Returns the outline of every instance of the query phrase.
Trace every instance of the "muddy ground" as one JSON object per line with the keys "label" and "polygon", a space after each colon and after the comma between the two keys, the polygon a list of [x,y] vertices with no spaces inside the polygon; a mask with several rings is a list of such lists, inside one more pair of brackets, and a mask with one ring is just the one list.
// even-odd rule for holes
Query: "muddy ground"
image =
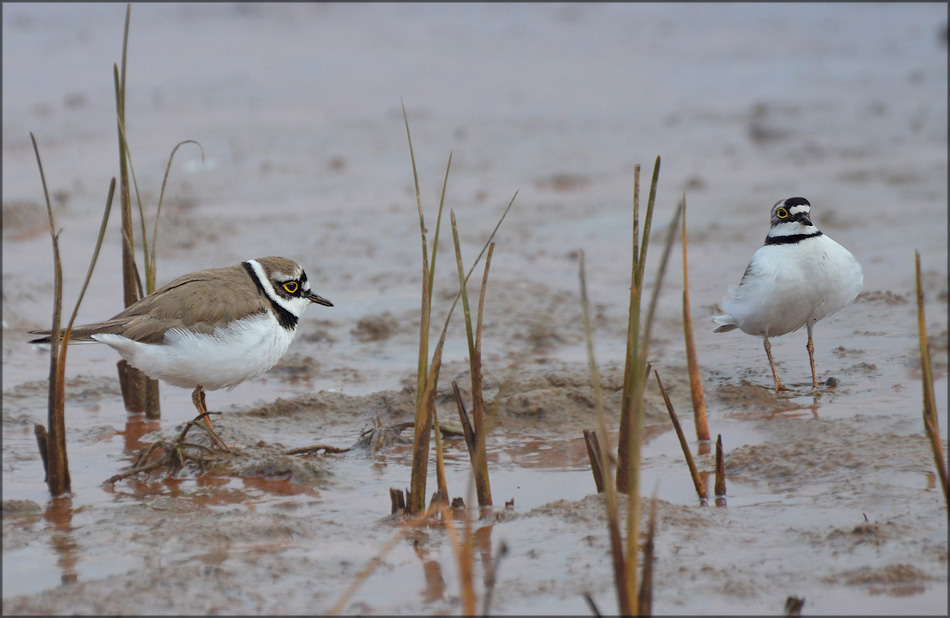
{"label": "muddy ground", "polygon": [[[49,235],[29,132],[36,134],[59,227],[67,305],[71,308],[85,274],[110,177],[117,173],[112,64],[121,60],[122,5],[3,5],[3,614],[327,613],[398,530],[389,519],[389,488],[409,486],[411,429],[375,450],[290,457],[288,450],[315,444],[350,447],[368,430],[411,420],[419,325],[420,264],[417,209],[400,99],[410,120],[430,243],[448,155],[453,152],[445,208],[454,210],[467,266],[517,190],[514,206],[499,231],[488,282],[483,343],[494,510],[476,525],[475,575],[480,608],[493,575],[490,614],[588,614],[587,593],[604,613],[616,612],[603,505],[594,488],[581,431],[595,426],[578,291],[579,252],[584,250],[596,348],[611,428],[617,426],[629,286],[634,165],[647,183],[657,154],[663,156],[646,281],[652,294],[664,232],[678,200],[687,195],[692,311],[712,433],[723,437],[728,480],[726,506],[700,506],[655,382],[648,386],[643,488],[658,501],[654,611],[658,614],[778,614],[790,595],[805,597],[805,614],[947,614],[947,509],[921,423],[921,381],[913,274],[915,249],[920,252],[942,433],[947,432],[947,11],[945,5],[838,4],[770,5],[401,5],[132,5],[126,126],[144,207],[151,221],[169,151],[182,139],[199,140],[178,153],[166,191],[158,244],[158,279],[271,254],[301,261],[316,291],[336,305],[309,309],[288,353],[272,371],[231,391],[209,392],[217,430],[240,454],[209,470],[132,477],[108,484],[147,443],[174,437],[193,414],[189,392],[162,384],[162,419],[153,422],[122,410],[112,350],[90,345],[69,350],[66,429],[74,492],[66,499],[50,500],[33,434],[34,423],[45,422],[48,353],[25,343],[27,330],[48,327],[53,279]],[[852,251],[865,268],[865,288],[854,304],[819,323],[814,334],[819,380],[838,383],[813,392],[802,331],[772,340],[778,369],[792,392],[776,397],[760,340],[738,333],[714,334],[710,316],[763,240],[772,203],[797,194],[809,198],[818,228]],[[461,606],[457,561],[444,528],[415,529],[395,545],[341,611],[367,614],[459,613]],[[651,360],[671,394],[701,471],[713,470],[713,453],[695,440],[682,332],[682,256],[676,248],[660,293]],[[115,215],[78,321],[97,321],[120,310],[119,237]],[[445,424],[459,427],[450,381],[470,392],[464,329],[457,313],[449,329],[437,410]],[[442,325],[458,283],[446,211],[436,273],[434,333]],[[449,494],[467,498],[470,465],[462,438],[445,437]]]}

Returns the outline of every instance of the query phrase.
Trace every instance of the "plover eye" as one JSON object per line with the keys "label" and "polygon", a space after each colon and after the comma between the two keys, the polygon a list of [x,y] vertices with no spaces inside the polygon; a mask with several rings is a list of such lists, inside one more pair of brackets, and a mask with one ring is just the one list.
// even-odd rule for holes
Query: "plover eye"
{"label": "plover eye", "polygon": [[283,284],[283,288],[290,294],[294,294],[298,291],[299,287],[298,283],[295,281],[290,281]]}
{"label": "plover eye", "polygon": [[784,219],[788,217],[788,211],[784,208],[781,208],[777,209],[776,214],[780,219]]}

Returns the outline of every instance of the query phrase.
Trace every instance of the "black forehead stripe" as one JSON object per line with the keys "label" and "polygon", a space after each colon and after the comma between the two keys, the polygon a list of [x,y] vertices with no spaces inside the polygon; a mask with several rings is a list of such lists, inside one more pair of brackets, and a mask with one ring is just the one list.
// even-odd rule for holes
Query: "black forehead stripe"
{"label": "black forehead stripe", "polygon": [[290,330],[294,330],[296,326],[298,319],[295,315],[279,304],[269,295],[259,280],[250,264],[246,261],[241,264],[261,294],[268,299],[280,325],[284,328]]}
{"label": "black forehead stripe", "polygon": [[810,234],[799,234],[780,236],[767,237],[765,243],[766,246],[772,245],[791,244],[796,244],[806,239],[817,237],[822,235],[822,231],[818,231]]}
{"label": "black forehead stripe", "polygon": [[783,206],[790,209],[790,208],[801,205],[811,206],[808,200],[802,197],[792,197],[785,200]]}

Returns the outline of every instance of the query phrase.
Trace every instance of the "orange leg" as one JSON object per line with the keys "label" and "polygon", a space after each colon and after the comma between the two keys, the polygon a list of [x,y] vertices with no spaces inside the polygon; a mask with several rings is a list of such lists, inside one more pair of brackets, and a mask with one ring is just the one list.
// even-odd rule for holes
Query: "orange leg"
{"label": "orange leg", "polygon": [[808,334],[808,341],[806,347],[807,351],[808,349],[811,370],[813,383],[813,388],[817,388],[819,385],[817,380],[814,356],[814,348],[812,336],[812,326],[809,322],[807,326]]}
{"label": "orange leg", "polygon": [[206,427],[212,442],[217,444],[224,450],[230,452],[230,449],[222,439],[217,434],[214,430],[210,421],[210,417],[207,413],[205,394],[202,386],[200,385],[194,389],[192,396],[193,403],[198,411],[199,416],[204,415],[202,419]]}
{"label": "orange leg", "polygon": [[783,385],[778,376],[771,353],[771,345],[767,336],[764,339],[764,347],[767,354],[773,376],[775,388],[776,392],[792,390]]}

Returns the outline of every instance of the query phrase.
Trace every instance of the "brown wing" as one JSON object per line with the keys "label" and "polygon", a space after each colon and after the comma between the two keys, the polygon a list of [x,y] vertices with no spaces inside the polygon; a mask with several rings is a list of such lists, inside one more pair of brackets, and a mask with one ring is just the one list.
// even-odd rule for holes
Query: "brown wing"
{"label": "brown wing", "polygon": [[160,288],[150,295],[141,299],[112,318],[101,322],[75,327],[71,338],[78,342],[91,340],[91,335],[99,333],[116,333],[144,343],[161,343],[165,332],[173,328],[182,328],[207,335],[234,316],[241,316],[270,310],[241,265],[231,267],[206,270],[180,277]]}

